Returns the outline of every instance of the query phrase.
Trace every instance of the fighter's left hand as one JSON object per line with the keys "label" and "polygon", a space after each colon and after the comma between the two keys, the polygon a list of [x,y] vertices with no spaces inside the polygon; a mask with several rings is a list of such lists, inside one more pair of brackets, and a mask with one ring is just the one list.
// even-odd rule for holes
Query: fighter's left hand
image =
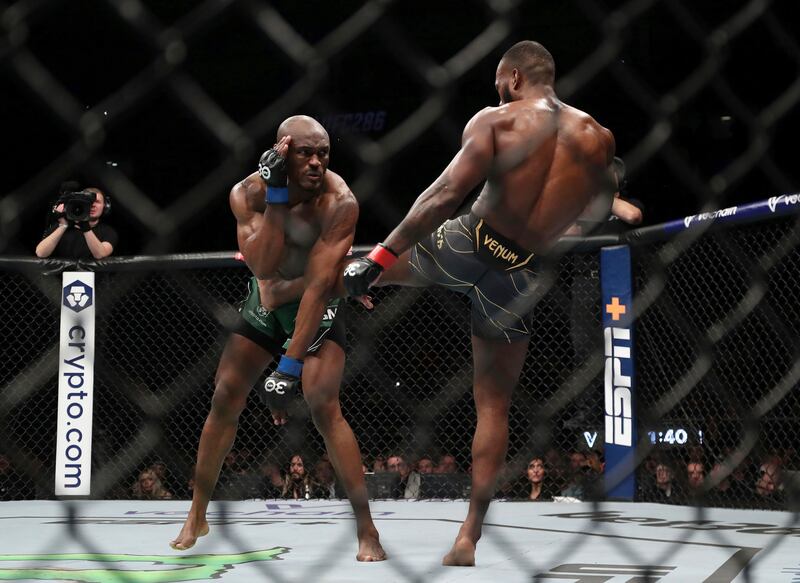
{"label": "fighter's left hand", "polygon": [[287,410],[292,401],[300,392],[300,385],[301,381],[298,377],[282,372],[275,370],[266,380],[264,386],[264,390],[260,393],[266,405],[271,409],[274,425],[284,425],[287,421],[288,417]]}
{"label": "fighter's left hand", "polygon": [[293,399],[300,394],[300,388],[303,365],[303,361],[284,355],[280,359],[277,369],[265,380],[264,391],[260,393],[272,412],[274,425],[284,425],[287,420],[287,410]]}

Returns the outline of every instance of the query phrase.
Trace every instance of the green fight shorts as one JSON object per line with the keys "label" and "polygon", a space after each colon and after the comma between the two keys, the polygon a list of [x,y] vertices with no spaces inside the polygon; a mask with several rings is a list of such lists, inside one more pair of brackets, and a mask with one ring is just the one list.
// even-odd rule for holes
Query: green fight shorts
{"label": "green fight shorts", "polygon": [[[230,332],[246,337],[275,356],[282,353],[288,346],[294,331],[296,317],[299,306],[299,301],[285,304],[272,311],[266,310],[261,304],[257,279],[253,276],[248,283],[248,294],[241,305],[237,322],[231,327]],[[346,335],[344,317],[342,313],[343,305],[338,297],[329,301],[320,326],[307,352],[312,355],[320,349],[324,340],[332,340],[345,349]]]}

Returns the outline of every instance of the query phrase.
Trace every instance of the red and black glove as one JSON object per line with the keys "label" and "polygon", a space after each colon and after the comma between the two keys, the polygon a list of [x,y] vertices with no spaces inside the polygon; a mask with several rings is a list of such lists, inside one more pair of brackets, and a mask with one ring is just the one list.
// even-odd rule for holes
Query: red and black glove
{"label": "red and black glove", "polygon": [[343,279],[345,288],[350,296],[359,296],[366,295],[369,289],[379,278],[385,269],[390,268],[398,258],[398,254],[382,243],[376,246],[366,257],[362,257],[351,262],[345,267]]}

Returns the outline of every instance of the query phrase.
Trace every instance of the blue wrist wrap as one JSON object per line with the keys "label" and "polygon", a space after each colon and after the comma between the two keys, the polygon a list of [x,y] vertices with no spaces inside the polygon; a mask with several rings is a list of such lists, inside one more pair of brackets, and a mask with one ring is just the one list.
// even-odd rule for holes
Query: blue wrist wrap
{"label": "blue wrist wrap", "polygon": [[289,199],[288,187],[280,187],[268,186],[265,197],[266,204],[287,204]]}
{"label": "blue wrist wrap", "polygon": [[303,361],[299,360],[283,355],[280,360],[276,371],[299,378],[301,377],[303,366]]}

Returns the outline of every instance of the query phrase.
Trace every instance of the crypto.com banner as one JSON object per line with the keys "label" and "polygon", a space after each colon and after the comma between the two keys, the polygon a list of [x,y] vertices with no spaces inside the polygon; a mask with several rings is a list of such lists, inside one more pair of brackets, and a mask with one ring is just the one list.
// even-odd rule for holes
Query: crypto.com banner
{"label": "crypto.com banner", "polygon": [[55,492],[56,496],[73,495],[90,495],[92,427],[93,404],[95,312],[94,272],[64,272],[63,277],[58,384],[59,389],[55,478]]}

